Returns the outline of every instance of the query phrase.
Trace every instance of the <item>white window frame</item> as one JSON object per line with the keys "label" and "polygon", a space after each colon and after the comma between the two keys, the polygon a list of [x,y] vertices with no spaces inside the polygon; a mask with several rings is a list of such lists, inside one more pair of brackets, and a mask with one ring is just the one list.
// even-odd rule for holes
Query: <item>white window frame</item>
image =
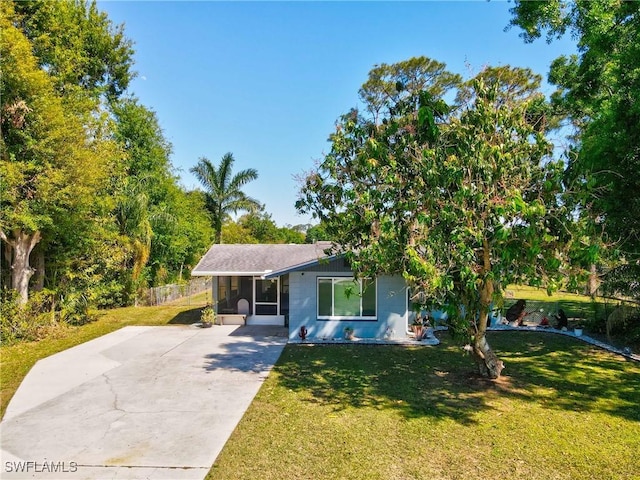
{"label": "white window frame", "polygon": [[[373,284],[375,287],[375,315],[371,316],[363,316],[362,313],[363,308],[361,295],[357,294],[360,299],[360,315],[350,316],[346,316],[334,315],[335,303],[335,290],[334,286],[337,281],[342,281],[349,280],[353,282],[357,281],[362,293],[362,279],[355,279],[352,275],[351,277],[343,276],[337,276],[333,277],[327,276],[320,276],[316,278],[316,314],[318,320],[349,320],[372,321],[377,321],[378,317],[378,293],[377,278],[373,279]],[[320,315],[320,280],[331,280],[331,309],[332,315]]]}
{"label": "white window frame", "polygon": [[263,302],[257,301],[257,290],[256,285],[258,281],[262,281],[267,280],[261,277],[253,277],[253,311],[255,316],[274,316],[271,314],[257,314],[257,307],[261,305],[276,306],[276,315],[280,315],[280,278],[270,279],[266,281],[276,281],[276,302]]}

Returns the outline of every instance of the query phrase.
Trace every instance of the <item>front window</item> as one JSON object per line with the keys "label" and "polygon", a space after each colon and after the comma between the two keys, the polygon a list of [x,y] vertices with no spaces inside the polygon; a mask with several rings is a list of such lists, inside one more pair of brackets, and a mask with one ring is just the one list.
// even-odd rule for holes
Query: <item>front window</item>
{"label": "front window", "polygon": [[318,280],[318,318],[327,320],[340,319],[353,319],[376,320],[376,281],[371,279],[360,280],[349,277],[326,278],[321,276]]}

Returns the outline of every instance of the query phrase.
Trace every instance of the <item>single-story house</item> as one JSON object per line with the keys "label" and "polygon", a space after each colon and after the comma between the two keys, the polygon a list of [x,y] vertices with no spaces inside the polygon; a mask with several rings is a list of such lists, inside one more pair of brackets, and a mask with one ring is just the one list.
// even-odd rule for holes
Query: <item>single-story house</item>
{"label": "single-story house", "polygon": [[372,279],[356,279],[344,256],[327,255],[330,242],[320,242],[311,244],[214,244],[192,271],[192,276],[212,277],[212,304],[220,323],[245,323],[249,325],[279,325],[288,327],[290,340],[297,340],[302,327],[306,329],[308,339],[327,339],[343,337],[346,326],[353,328],[355,336],[360,338],[397,339],[406,338],[409,330],[410,312],[407,285],[401,276],[382,276]]}

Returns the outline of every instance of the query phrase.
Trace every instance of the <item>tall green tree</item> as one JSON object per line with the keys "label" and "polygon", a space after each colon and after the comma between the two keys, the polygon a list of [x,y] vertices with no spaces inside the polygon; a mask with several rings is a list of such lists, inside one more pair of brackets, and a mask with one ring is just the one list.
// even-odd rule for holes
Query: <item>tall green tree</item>
{"label": "tall green tree", "polygon": [[[120,175],[114,177],[112,194],[115,200],[114,218],[123,248],[127,253],[126,269],[130,274],[125,275],[128,279],[128,288],[130,295],[145,286],[148,280],[142,274],[153,253],[157,255],[162,253],[162,249],[152,248],[155,226],[162,229],[166,235],[172,230],[166,226],[175,221],[167,204],[169,192],[176,180],[172,174],[170,160],[171,146],[165,139],[155,113],[139,103],[136,98],[128,97],[112,102],[112,112],[114,120],[114,139],[120,146],[122,151]],[[157,267],[163,264],[163,259],[157,258],[153,260]]]}
{"label": "tall green tree", "polygon": [[[640,274],[640,168],[640,2],[619,0],[560,0],[552,2],[533,2],[517,1],[511,10],[513,17],[510,25],[520,27],[525,41],[531,42],[545,35],[548,42],[567,33],[577,39],[578,55],[560,56],[552,63],[548,79],[559,88],[554,95],[555,104],[569,117],[574,128],[572,148],[567,152],[568,162],[567,179],[580,187],[584,194],[579,206],[581,214],[591,219],[594,233],[603,229],[609,241],[616,246],[610,250],[622,266],[619,274],[630,279],[627,291],[631,292],[634,287],[633,278]],[[613,272],[607,276],[614,278],[622,278]]]}
{"label": "tall green tree", "polygon": [[173,173],[171,163],[172,145],[167,141],[161,128],[156,113],[142,104],[135,97],[125,97],[113,102],[111,107],[114,120],[114,139],[121,147],[124,152],[121,162],[122,172],[122,178],[134,177],[144,181],[144,188],[151,205],[159,204],[167,197],[170,186],[176,183],[176,177]]}
{"label": "tall green tree", "polygon": [[132,41],[125,36],[123,25],[115,26],[105,13],[100,11],[95,0],[35,0],[26,2],[18,0],[10,0],[17,14],[13,22],[30,40],[39,67],[47,71],[52,78],[56,89],[61,93],[72,91],[78,88],[94,97],[117,98],[126,90],[133,76],[133,54]]}
{"label": "tall green tree", "polygon": [[30,43],[21,30],[14,26],[15,18],[11,3],[2,2],[0,22],[0,67],[2,74],[0,85],[2,132],[0,175],[2,179],[0,194],[0,236],[8,245],[8,259],[11,263],[12,287],[17,290],[23,303],[27,301],[30,281],[34,271],[30,264],[30,256],[35,245],[43,239],[47,240],[69,227],[70,222],[86,219],[95,200],[94,194],[104,180],[110,154],[108,142],[102,142],[100,135],[87,136],[95,126],[90,116],[80,116],[56,91],[49,75],[39,68]]}
{"label": "tall green tree", "polygon": [[304,243],[304,234],[287,227],[278,227],[270,214],[266,212],[264,205],[259,209],[246,214],[239,218],[237,223],[249,232],[251,238],[255,239],[257,243],[269,244],[282,243]]}
{"label": "tall green tree", "polygon": [[439,98],[452,88],[460,84],[461,80],[460,75],[449,72],[444,63],[422,56],[391,64],[383,63],[375,66],[369,73],[367,81],[363,84],[359,91],[359,96],[365,107],[372,116],[374,123],[377,123],[387,116],[393,114],[394,109],[407,107],[406,103],[414,102],[413,109],[418,99],[418,92],[427,91],[432,95]]}
{"label": "tall green tree", "polygon": [[182,190],[170,162],[171,146],[164,137],[156,115],[131,95],[123,96],[134,74],[132,42],[124,36],[124,26],[114,26],[105,13],[99,11],[95,1],[75,0],[40,0],[25,2],[8,0],[2,3],[1,69],[2,159],[0,166],[0,236],[2,240],[2,261],[11,265],[10,283],[21,292],[21,302],[26,301],[29,289],[46,287],[56,291],[58,298],[82,297],[94,305],[111,306],[130,302],[139,286],[179,277],[210,244],[209,221],[202,194]]}
{"label": "tall green tree", "polygon": [[234,174],[233,169],[234,159],[232,153],[226,153],[217,167],[204,157],[200,158],[198,164],[190,170],[205,188],[206,207],[210,214],[216,244],[221,242],[223,221],[233,212],[244,211],[252,211],[260,208],[261,204],[256,200],[246,195],[241,188],[248,183],[258,178],[257,170],[252,168],[243,170]]}
{"label": "tall green tree", "polygon": [[154,233],[149,264],[152,270],[151,279],[154,285],[183,280],[189,277],[188,273],[210,246],[213,240],[213,236],[210,226],[210,217],[206,209],[203,191],[185,191],[177,185],[171,188],[168,196],[163,204],[159,207],[160,211],[169,214],[172,221],[167,221],[167,215],[162,214],[155,216],[152,225]]}
{"label": "tall green tree", "polygon": [[496,379],[504,366],[491,349],[485,336],[490,305],[501,300],[502,288],[513,281],[529,280],[532,284],[546,284],[551,290],[559,285],[559,269],[568,265],[566,249],[570,244],[570,236],[565,226],[570,214],[561,202],[563,166],[549,157],[553,149],[545,137],[541,108],[544,98],[538,89],[541,79],[525,69],[488,68],[459,88],[461,106],[452,111],[440,97],[448,90],[430,90],[429,83],[408,94],[400,76],[396,88],[407,96],[393,101],[386,116],[379,118],[372,107],[366,116],[354,111],[340,118],[336,132],[330,137],[332,148],[316,172],[309,176],[296,205],[303,213],[312,212],[326,228],[328,234],[338,242],[334,249],[343,251],[358,274],[367,278],[382,273],[403,275],[415,294],[414,300],[424,305],[447,305],[452,318],[452,328],[466,336],[481,374]]}

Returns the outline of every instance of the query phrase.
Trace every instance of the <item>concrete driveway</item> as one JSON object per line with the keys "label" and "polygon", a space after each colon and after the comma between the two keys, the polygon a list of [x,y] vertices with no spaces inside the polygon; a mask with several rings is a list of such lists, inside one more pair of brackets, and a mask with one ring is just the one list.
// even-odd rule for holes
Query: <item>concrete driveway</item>
{"label": "concrete driveway", "polygon": [[280,354],[287,340],[283,328],[273,327],[216,326],[206,329],[190,326],[162,327],[127,327],[39,361],[28,374],[13,398],[0,425],[2,457],[0,475],[2,479],[34,478],[63,480],[98,479],[203,479]]}

